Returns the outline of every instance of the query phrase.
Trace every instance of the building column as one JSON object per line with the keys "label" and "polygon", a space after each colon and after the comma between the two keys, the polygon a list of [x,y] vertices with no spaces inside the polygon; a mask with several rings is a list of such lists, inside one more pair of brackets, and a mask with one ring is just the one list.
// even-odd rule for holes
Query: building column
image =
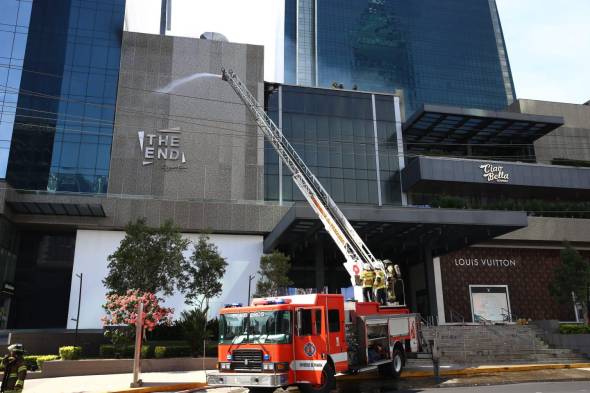
{"label": "building column", "polygon": [[428,293],[429,313],[430,316],[438,316],[437,306],[436,285],[434,266],[434,263],[432,255],[432,251],[430,245],[426,245],[423,250],[423,258],[425,265],[425,269],[427,289]]}
{"label": "building column", "polygon": [[324,246],[323,242],[320,237],[316,242],[314,249],[314,257],[315,261],[314,265],[315,269],[315,286],[318,291],[322,290],[325,286],[325,269],[324,250]]}

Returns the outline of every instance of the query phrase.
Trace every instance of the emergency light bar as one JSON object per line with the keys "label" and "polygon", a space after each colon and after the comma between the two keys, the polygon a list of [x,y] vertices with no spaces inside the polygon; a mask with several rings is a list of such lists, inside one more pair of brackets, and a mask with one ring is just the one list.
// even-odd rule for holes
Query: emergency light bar
{"label": "emergency light bar", "polygon": [[262,299],[257,299],[253,300],[253,304],[254,306],[265,305],[286,304],[290,304],[291,303],[291,299],[277,298],[264,298]]}

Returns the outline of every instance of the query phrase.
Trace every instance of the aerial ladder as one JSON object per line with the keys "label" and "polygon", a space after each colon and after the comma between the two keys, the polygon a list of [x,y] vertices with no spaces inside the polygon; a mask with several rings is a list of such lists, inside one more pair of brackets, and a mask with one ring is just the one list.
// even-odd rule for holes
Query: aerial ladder
{"label": "aerial ladder", "polygon": [[346,259],[344,265],[351,278],[357,300],[362,301],[362,291],[359,287],[358,278],[365,263],[377,271],[377,260],[330,196],[296,151],[246,87],[233,71],[222,69],[222,79],[228,82],[252,114],[257,124],[273,147],[284,164],[289,168],[293,175],[293,180],[322,222],[326,230],[332,238]]}

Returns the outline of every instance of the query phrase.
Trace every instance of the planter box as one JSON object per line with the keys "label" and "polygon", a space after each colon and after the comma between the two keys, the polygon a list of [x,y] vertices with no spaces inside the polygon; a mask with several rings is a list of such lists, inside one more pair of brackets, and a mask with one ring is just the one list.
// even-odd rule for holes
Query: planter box
{"label": "planter box", "polygon": [[[38,378],[47,378],[69,376],[98,375],[126,373],[132,373],[133,359],[94,359],[92,360],[68,360],[48,361],[43,364],[43,369],[41,373],[29,374],[33,379]],[[192,371],[207,369],[215,369],[217,360],[216,358],[169,358],[165,359],[142,359],[142,372]]]}
{"label": "planter box", "polygon": [[545,337],[548,342],[556,347],[561,348],[571,349],[590,357],[590,334],[568,334],[548,333]]}

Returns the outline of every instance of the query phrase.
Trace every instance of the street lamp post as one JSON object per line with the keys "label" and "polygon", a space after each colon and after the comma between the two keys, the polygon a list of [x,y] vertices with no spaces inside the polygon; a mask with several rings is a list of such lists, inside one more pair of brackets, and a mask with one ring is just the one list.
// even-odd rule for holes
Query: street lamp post
{"label": "street lamp post", "polygon": [[74,346],[77,346],[78,338],[79,324],[79,320],[81,301],[82,288],[83,278],[83,273],[79,273],[81,274],[76,274],[76,277],[79,278],[79,290],[78,305],[76,319],[72,318],[72,320],[76,322],[75,333],[74,342]]}
{"label": "street lamp post", "polygon": [[251,283],[252,281],[255,277],[255,275],[249,275],[248,280],[249,278],[248,289],[248,294],[247,305],[251,304],[250,303],[251,289]]}

